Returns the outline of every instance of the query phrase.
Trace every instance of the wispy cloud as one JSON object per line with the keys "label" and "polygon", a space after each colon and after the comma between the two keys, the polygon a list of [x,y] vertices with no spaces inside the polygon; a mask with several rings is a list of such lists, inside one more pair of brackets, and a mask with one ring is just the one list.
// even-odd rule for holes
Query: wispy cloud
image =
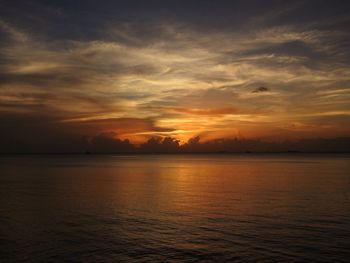
{"label": "wispy cloud", "polygon": [[[175,135],[184,140],[197,134],[204,134],[210,138],[235,136],[238,131],[252,137],[271,136],[289,137],[292,130],[297,134],[306,130],[316,133],[331,132],[329,127],[336,127],[339,134],[349,119],[320,120],[319,116],[330,116],[337,112],[349,112],[350,99],[348,95],[350,79],[349,55],[346,43],[350,39],[349,32],[339,25],[335,31],[328,28],[342,22],[332,20],[325,25],[319,21],[275,23],[294,12],[303,8],[304,2],[299,2],[295,5],[279,6],[264,15],[256,15],[241,21],[242,29],[223,21],[224,26],[213,28],[202,26],[208,21],[197,21],[193,18],[182,19],[158,17],[142,22],[138,19],[132,20],[116,20],[108,16],[99,16],[98,28],[93,28],[88,36],[76,37],[80,31],[90,31],[77,25],[78,29],[72,37],[68,34],[53,36],[46,28],[38,32],[10,21],[0,20],[0,36],[3,41],[0,45],[0,114],[7,117],[9,113],[21,116],[44,116],[68,131],[73,124],[80,133],[114,132],[123,138],[129,138],[141,141],[153,135]],[[52,8],[55,19],[67,18],[78,19],[62,9]],[[52,22],[53,18],[41,18]],[[346,134],[348,130],[344,128],[342,133]]]}

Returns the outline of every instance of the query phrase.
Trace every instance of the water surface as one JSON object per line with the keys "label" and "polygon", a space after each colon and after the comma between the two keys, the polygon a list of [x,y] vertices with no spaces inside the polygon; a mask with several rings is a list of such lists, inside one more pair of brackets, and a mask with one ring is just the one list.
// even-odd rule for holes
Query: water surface
{"label": "water surface", "polygon": [[140,156],[0,156],[0,262],[200,262],[262,262],[266,261],[297,262],[303,261],[322,262],[348,262],[350,255],[350,157],[346,155],[150,155]]}

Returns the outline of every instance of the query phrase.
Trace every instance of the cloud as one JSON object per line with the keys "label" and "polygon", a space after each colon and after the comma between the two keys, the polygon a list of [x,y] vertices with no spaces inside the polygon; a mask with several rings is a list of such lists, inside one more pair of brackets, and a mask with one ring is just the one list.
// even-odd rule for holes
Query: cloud
{"label": "cloud", "polygon": [[[336,19],[328,9],[323,10],[327,15],[312,12],[312,17],[306,15],[311,10],[309,4],[302,2],[295,4],[277,4],[256,2],[254,10],[244,2],[206,3],[199,12],[196,1],[182,5],[160,2],[156,4],[131,4],[108,1],[99,5],[92,1],[84,2],[85,11],[79,13],[77,9],[82,3],[21,4],[21,10],[16,2],[4,4],[0,28],[0,71],[0,113],[4,116],[15,115],[12,129],[21,130],[27,121],[43,115],[45,121],[57,129],[57,133],[78,133],[85,136],[98,136],[107,132],[116,132],[122,141],[127,137],[140,143],[154,136],[175,136],[183,142],[190,137],[200,134],[203,139],[235,136],[239,130],[252,137],[266,136],[270,133],[282,137],[290,137],[289,123],[298,123],[316,134],[325,134],[330,123],[341,136],[349,133],[345,126],[347,120],[336,118],[319,120],[319,113],[348,112],[350,99],[346,91],[350,89],[349,50],[349,32],[343,25],[345,20]],[[49,124],[31,128],[33,135],[41,129],[47,131]],[[343,5],[337,9],[340,15],[347,11]],[[304,14],[299,21],[295,21],[296,14]]]}
{"label": "cloud", "polygon": [[260,87],[256,88],[256,89],[252,91],[252,93],[256,93],[267,92],[269,91],[269,89],[265,87]]}

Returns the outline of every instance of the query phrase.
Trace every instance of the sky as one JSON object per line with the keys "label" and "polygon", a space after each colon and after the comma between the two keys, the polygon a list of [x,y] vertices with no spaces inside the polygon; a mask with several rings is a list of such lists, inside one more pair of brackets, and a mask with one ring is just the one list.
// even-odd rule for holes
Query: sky
{"label": "sky", "polygon": [[0,142],[18,145],[39,142],[50,144],[68,143],[75,137],[104,135],[111,138],[128,139],[137,145],[153,137],[175,137],[181,144],[198,135],[203,142],[221,138],[242,138],[271,140],[350,137],[350,1],[266,1],[182,0],[145,1],[40,0],[34,1],[0,0]]}

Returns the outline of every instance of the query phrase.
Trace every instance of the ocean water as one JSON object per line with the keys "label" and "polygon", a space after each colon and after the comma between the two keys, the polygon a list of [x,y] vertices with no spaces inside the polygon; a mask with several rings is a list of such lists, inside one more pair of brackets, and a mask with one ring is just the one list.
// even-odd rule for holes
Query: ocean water
{"label": "ocean water", "polygon": [[119,156],[0,156],[0,262],[272,262],[350,262],[350,156],[346,155],[175,155]]}

